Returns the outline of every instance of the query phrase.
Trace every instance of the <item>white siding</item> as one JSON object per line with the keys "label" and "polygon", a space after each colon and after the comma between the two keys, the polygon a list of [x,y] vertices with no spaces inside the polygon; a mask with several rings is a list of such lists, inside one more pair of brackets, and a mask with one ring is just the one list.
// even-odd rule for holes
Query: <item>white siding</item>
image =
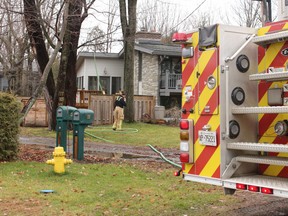
{"label": "white siding", "polygon": [[107,58],[94,58],[96,59],[89,57],[85,58],[82,64],[79,68],[77,72],[77,77],[85,76],[84,77],[84,88],[88,90],[88,77],[91,76],[106,76],[110,77],[110,90],[111,92],[112,84],[112,77],[121,77],[121,87],[123,90],[124,74],[124,64],[123,59]]}

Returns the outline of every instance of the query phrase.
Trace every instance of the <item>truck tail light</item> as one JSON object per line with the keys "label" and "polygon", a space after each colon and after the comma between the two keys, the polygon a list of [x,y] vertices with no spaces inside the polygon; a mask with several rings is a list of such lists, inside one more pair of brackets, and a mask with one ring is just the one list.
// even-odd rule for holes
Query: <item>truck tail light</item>
{"label": "truck tail light", "polygon": [[236,188],[242,190],[246,190],[247,189],[247,185],[238,183],[236,183]]}
{"label": "truck tail light", "polygon": [[183,140],[189,140],[189,132],[187,131],[181,131],[180,134],[180,138],[181,142]]}
{"label": "truck tail light", "polygon": [[189,128],[189,120],[185,119],[186,120],[181,120],[180,123],[180,129],[183,130],[188,130]]}
{"label": "truck tail light", "polygon": [[176,171],[174,172],[174,176],[180,176],[182,171],[182,169],[178,171]]}
{"label": "truck tail light", "polygon": [[258,186],[248,185],[248,190],[254,192],[259,192],[259,187]]}
{"label": "truck tail light", "polygon": [[193,163],[193,120],[187,119],[181,119],[179,126],[180,126],[180,152],[181,150],[180,157],[180,161],[183,163]]}
{"label": "truck tail light", "polygon": [[180,161],[183,163],[188,163],[189,161],[189,154],[187,153],[180,153]]}
{"label": "truck tail light", "polygon": [[180,145],[180,151],[183,151],[188,152],[189,150],[189,143],[187,142],[182,142],[181,140]]}
{"label": "truck tail light", "polygon": [[236,183],[236,189],[243,190],[247,190],[253,192],[260,192],[264,194],[273,194],[273,189],[270,188],[262,187],[261,188],[257,186],[252,185],[248,185],[240,183]]}
{"label": "truck tail light", "polygon": [[261,193],[268,194],[273,194],[273,189],[269,188],[261,188]]}

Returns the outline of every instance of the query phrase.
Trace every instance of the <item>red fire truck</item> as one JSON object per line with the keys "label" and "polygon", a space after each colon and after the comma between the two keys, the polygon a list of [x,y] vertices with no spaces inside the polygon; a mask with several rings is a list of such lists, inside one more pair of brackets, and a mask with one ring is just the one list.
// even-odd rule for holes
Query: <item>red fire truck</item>
{"label": "red fire truck", "polygon": [[217,24],[209,27],[204,27],[190,33],[176,33],[173,37],[173,41],[182,45],[182,115],[180,123],[180,159],[182,166],[182,175],[184,180],[205,183],[222,186],[226,194],[232,194],[237,190],[242,190],[273,195],[283,197],[288,197],[288,20],[271,22],[258,29]]}

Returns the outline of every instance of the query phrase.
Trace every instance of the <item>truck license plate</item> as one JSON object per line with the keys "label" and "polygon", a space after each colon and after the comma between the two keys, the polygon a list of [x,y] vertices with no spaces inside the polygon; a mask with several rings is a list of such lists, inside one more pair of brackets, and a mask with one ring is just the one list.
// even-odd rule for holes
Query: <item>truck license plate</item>
{"label": "truck license plate", "polygon": [[199,132],[198,130],[199,139],[199,143],[203,145],[212,146],[217,146],[216,136],[216,132],[214,131],[204,131],[200,130]]}

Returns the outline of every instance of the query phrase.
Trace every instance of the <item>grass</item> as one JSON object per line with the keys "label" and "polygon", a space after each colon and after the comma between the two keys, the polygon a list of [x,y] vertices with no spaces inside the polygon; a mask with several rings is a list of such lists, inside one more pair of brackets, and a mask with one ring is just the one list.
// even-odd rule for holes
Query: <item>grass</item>
{"label": "grass", "polygon": [[[11,162],[7,163],[0,163],[0,206],[1,214],[6,215],[108,215],[200,215],[214,215],[216,209],[220,216],[222,207],[232,205],[237,198],[229,196],[224,196],[221,188],[209,185],[185,182],[180,178],[172,177],[172,169],[151,169],[146,165],[140,163],[132,166],[124,163],[116,165],[114,164],[84,164],[76,163],[66,166],[66,174],[62,175],[57,175],[52,172],[53,167],[43,163],[31,162]],[[45,194],[39,192],[44,189],[53,189],[55,193]]]}
{"label": "grass", "polygon": [[[151,144],[155,146],[167,148],[178,148],[180,143],[179,134],[179,127],[174,127],[170,126],[153,124],[137,123],[123,123],[123,131],[112,131],[112,125],[104,126],[86,127],[85,131],[94,136],[85,135],[85,140],[97,142],[108,142],[118,144],[123,144],[135,146],[143,146],[147,144]],[[51,131],[46,128],[31,128],[21,127],[21,135],[26,136],[32,136],[51,137],[55,138],[55,132]],[[72,132],[70,132],[68,136],[72,137]]]}
{"label": "grass", "polygon": [[[37,162],[29,162],[18,161],[14,162],[0,163],[0,212],[4,215],[70,215],[142,215],[146,216],[155,215],[216,215],[225,215],[225,211],[232,208],[236,202],[242,202],[235,196],[223,196],[223,188],[210,185],[183,181],[181,177],[173,177],[174,167],[168,168],[161,163],[154,164],[139,162],[133,164],[129,162],[84,164],[80,163],[74,163],[65,167],[67,173],[63,175],[55,175],[52,166]],[[102,139],[85,136],[85,140],[92,140],[98,142],[111,142],[135,146],[142,146],[148,144],[165,148],[179,148],[179,128],[170,126],[139,123],[124,124],[122,132],[112,131],[112,125],[86,128],[86,131]],[[21,128],[21,136],[55,137],[55,132],[49,131],[45,128]],[[49,194],[39,193],[44,189],[51,189],[56,192]]]}

